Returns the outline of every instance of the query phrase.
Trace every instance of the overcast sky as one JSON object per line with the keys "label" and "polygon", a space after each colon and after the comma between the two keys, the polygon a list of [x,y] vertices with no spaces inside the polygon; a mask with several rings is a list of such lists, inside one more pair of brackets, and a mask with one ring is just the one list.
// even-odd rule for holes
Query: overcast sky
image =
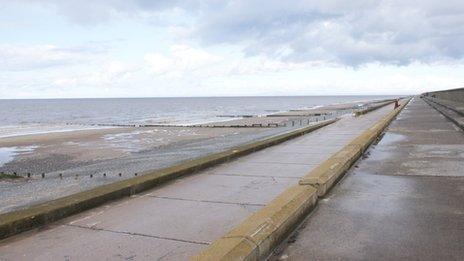
{"label": "overcast sky", "polygon": [[463,0],[371,1],[318,1],[246,0],[240,1],[110,0],[0,0],[0,98],[113,97],[210,96],[267,95],[337,95],[360,94],[412,94],[433,90],[464,87],[464,4]]}

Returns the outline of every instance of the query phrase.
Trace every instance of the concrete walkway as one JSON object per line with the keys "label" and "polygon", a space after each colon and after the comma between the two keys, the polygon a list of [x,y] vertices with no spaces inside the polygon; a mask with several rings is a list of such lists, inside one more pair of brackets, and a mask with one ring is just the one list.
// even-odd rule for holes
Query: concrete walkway
{"label": "concrete walkway", "polygon": [[272,258],[281,260],[463,260],[464,253],[464,133],[423,101],[416,97],[391,125],[388,131],[378,145],[371,149],[369,158],[362,160],[357,167],[353,168],[325,199],[320,200],[318,207],[306,221],[283,249]]}
{"label": "concrete walkway", "polygon": [[100,260],[105,259],[152,260],[156,259],[183,260],[196,253],[240,223],[248,216],[264,206],[288,187],[297,183],[298,179],[342,147],[393,109],[391,105],[359,117],[346,117],[333,124],[306,135],[287,142],[252,154],[191,176],[184,177],[165,185],[129,199],[125,199],[82,213],[40,230],[27,233],[7,240],[0,243],[0,260],[6,260]]}

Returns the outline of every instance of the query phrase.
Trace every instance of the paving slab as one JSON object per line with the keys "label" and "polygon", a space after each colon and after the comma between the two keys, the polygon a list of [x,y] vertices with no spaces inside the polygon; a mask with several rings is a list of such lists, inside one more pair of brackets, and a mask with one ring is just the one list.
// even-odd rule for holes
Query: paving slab
{"label": "paving slab", "polygon": [[[90,229],[62,225],[47,229],[47,233],[27,233],[16,238],[7,244],[3,244],[0,253],[0,260],[164,260],[187,260],[191,252],[199,251],[204,245],[172,240],[160,239],[148,236]],[[19,246],[22,250],[18,251]]]}
{"label": "paving slab", "polygon": [[305,153],[295,152],[283,151],[281,152],[273,152],[265,153],[259,152],[252,156],[247,158],[247,162],[267,163],[298,164],[316,164],[326,159],[328,156],[321,153]]}
{"label": "paving slab", "polygon": [[[327,146],[321,145],[317,146],[313,145],[305,145],[293,144],[289,144],[279,148],[279,152],[277,153],[283,153],[294,154],[298,153],[304,155],[321,155],[321,153],[325,155],[325,153],[332,153],[338,150],[340,146]],[[315,148],[319,148],[316,151]]]}
{"label": "paving slab", "polygon": [[263,206],[268,203],[273,199],[272,195],[279,194],[285,190],[289,186],[294,185],[297,179],[270,177],[238,176],[222,175],[213,175],[190,176],[186,178],[180,179],[167,186],[161,187],[158,189],[145,194],[150,196],[157,197],[184,199],[209,202],[219,202],[249,205],[259,205]]}
{"label": "paving slab", "polygon": [[79,219],[79,220],[67,223],[75,226],[112,231],[141,234],[164,239],[191,242],[201,244],[205,244],[209,243],[222,234],[224,229],[230,229],[237,224],[237,221],[245,218],[260,208],[260,206],[233,203],[213,202],[215,201],[205,202],[181,199],[159,198],[145,196],[131,200],[130,204],[126,204],[105,209],[101,214]]}
{"label": "paving slab", "polygon": [[[46,228],[23,236],[17,240],[6,240],[0,243],[0,253],[4,253],[4,249],[8,249],[8,254],[1,257],[9,261],[27,252],[31,256],[30,260],[40,260],[59,259],[65,255],[74,260],[91,260],[112,259],[116,256],[127,257],[132,251],[137,254],[137,260],[152,259],[165,256],[170,260],[181,260],[189,254],[194,255],[214,240],[222,236],[273,199],[288,187],[297,184],[298,178],[304,176],[313,168],[351,141],[351,140],[390,112],[393,109],[388,106],[359,117],[345,116],[337,122],[308,134],[235,160],[168,183],[137,196],[116,201],[69,218],[60,222],[63,226],[50,229]],[[138,246],[131,249],[133,243],[131,238],[122,236],[130,235],[147,238],[155,241],[153,249],[142,251]],[[37,248],[27,248],[32,242],[46,247],[50,254],[44,255],[33,253],[41,250]],[[87,253],[80,254],[80,250],[67,251],[81,245],[83,250],[94,252],[95,258]],[[75,239],[68,241],[64,240],[57,243],[58,238],[68,238],[72,229]],[[86,249],[88,242],[97,242],[99,247],[94,249]],[[101,242],[109,235],[120,237],[113,244],[111,240]],[[113,245],[124,244],[124,240],[130,241],[121,250]],[[168,242],[157,245],[159,240]]]}
{"label": "paving slab", "polygon": [[297,179],[301,177],[301,174],[306,172],[315,167],[317,165],[305,164],[274,164],[254,162],[247,162],[245,161],[240,164],[226,164],[219,172],[217,169],[213,169],[203,172],[208,175],[225,175],[229,176],[233,175],[238,176],[250,176],[282,178],[286,178]]}
{"label": "paving slab", "polygon": [[[320,200],[317,207],[286,244],[274,253],[271,260],[462,260],[464,253],[464,173],[464,157],[463,153],[464,133],[458,130],[437,112],[420,99],[415,98],[401,113],[398,119],[392,123],[382,140],[369,151],[370,155],[358,163],[325,198]],[[416,135],[426,133],[432,129],[433,135]]]}

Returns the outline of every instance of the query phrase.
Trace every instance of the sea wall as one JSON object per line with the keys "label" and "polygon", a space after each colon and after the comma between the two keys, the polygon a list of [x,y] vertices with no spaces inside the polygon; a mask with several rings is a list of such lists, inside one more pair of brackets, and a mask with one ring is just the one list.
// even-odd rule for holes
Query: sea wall
{"label": "sea wall", "polygon": [[457,89],[453,89],[440,91],[430,92],[424,93],[423,95],[428,97],[435,98],[457,102],[464,103],[464,88],[459,88]]}

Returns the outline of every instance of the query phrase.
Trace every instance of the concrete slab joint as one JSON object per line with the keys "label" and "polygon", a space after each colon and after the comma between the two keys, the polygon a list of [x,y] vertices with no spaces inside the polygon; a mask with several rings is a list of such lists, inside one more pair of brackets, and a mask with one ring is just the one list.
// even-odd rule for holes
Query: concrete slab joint
{"label": "concrete slab joint", "polygon": [[[271,250],[286,236],[288,231],[306,215],[312,208],[315,204],[317,198],[316,189],[310,186],[302,186],[296,185],[286,190],[265,207],[248,218],[240,225],[218,240],[215,241],[207,250],[192,258],[192,260],[261,260],[266,257]],[[255,247],[245,244],[245,240],[254,243]]]}

